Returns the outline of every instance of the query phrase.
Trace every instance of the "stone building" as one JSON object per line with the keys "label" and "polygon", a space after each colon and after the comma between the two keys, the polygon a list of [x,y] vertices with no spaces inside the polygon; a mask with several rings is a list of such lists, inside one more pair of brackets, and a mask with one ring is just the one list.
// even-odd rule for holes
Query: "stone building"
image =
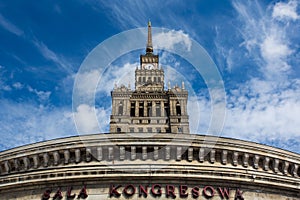
{"label": "stone building", "polygon": [[[136,71],[135,91],[132,91],[124,86],[116,87],[112,92],[112,98],[113,106],[111,118],[111,130],[113,134],[101,134],[85,135],[56,139],[27,145],[0,152],[0,200],[72,200],[76,199],[95,200],[134,200],[138,199],[153,200],[161,199],[192,200],[196,199],[213,200],[300,200],[300,158],[299,154],[257,143],[227,138],[195,134],[152,134],[147,132],[156,132],[189,133],[188,116],[186,112],[187,91],[183,87],[164,90],[164,71],[158,64],[158,56],[153,54],[151,38],[151,25],[148,24],[148,41],[145,55],[141,55],[141,65]],[[116,132],[135,132],[135,134],[125,134]]]}
{"label": "stone building", "polygon": [[189,126],[187,110],[187,104],[188,92],[185,90],[183,82],[181,88],[177,86],[170,88],[170,83],[167,90],[164,89],[165,84],[164,77],[164,69],[159,64],[159,56],[154,54],[153,55],[153,50],[151,28],[151,24],[149,21],[148,26],[148,36],[145,56],[140,54],[140,66],[135,69],[135,87],[134,91],[123,85],[119,87],[116,86],[111,93],[112,99],[112,111],[110,123],[110,132],[113,133],[127,132],[136,133],[180,133],[189,134]]}

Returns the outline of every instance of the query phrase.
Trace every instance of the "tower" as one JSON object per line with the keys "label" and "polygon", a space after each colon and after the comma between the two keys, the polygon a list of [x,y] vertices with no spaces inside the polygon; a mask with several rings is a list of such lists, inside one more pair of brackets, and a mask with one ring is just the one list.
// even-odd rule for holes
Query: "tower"
{"label": "tower", "polygon": [[148,25],[148,33],[146,49],[146,54],[140,56],[140,65],[135,71],[135,87],[134,91],[124,85],[116,86],[111,93],[112,99],[112,112],[110,120],[110,133],[123,133],[134,132],[139,133],[143,132],[154,133],[180,133],[189,134],[189,124],[187,110],[187,104],[188,92],[184,89],[184,82],[181,88],[177,86],[164,90],[164,70],[159,64],[159,56],[154,54],[153,53],[151,23],[149,20]]}

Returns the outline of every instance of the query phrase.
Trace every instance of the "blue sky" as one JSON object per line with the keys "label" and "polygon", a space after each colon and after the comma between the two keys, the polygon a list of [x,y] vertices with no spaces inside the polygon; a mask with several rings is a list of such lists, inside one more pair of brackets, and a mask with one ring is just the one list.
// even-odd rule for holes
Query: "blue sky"
{"label": "blue sky", "polygon": [[[98,120],[98,131],[107,132],[110,112],[110,92],[116,83],[133,84],[130,80],[139,61],[139,54],[144,53],[144,48],[122,56],[110,65],[97,87],[95,108],[83,105],[72,110],[72,95],[74,81],[82,63],[87,56],[98,44],[119,33],[131,29],[145,27],[150,18],[153,26],[170,30],[168,40],[156,40],[165,45],[172,45],[179,42],[186,46],[191,39],[202,45],[215,63],[223,80],[226,93],[226,116],[221,136],[242,139],[270,145],[300,153],[300,56],[299,52],[300,36],[300,6],[298,1],[234,0],[228,1],[210,0],[178,1],[100,1],[94,0],[70,1],[43,1],[39,2],[31,0],[20,1],[0,1],[0,150],[35,142],[78,134],[73,119],[73,114],[82,120],[82,126],[87,132],[94,133],[93,124],[90,114],[95,109]],[[196,133],[205,133],[211,116],[211,107],[209,94],[202,77],[194,73],[192,66],[183,59],[167,51],[155,51],[161,55],[161,62],[165,67],[167,79],[174,82],[184,79],[190,91],[189,106],[192,130]],[[100,73],[96,70],[84,77],[87,85],[98,81]],[[200,115],[200,127],[193,125]],[[199,107],[199,112],[191,112],[194,106]],[[85,90],[85,83],[81,86]]]}

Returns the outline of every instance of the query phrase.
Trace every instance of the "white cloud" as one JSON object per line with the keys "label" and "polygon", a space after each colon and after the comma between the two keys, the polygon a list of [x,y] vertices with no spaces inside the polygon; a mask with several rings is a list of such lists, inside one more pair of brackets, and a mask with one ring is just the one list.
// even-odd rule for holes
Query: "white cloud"
{"label": "white cloud", "polygon": [[65,70],[66,72],[71,74],[72,72],[72,68],[69,63],[68,63],[64,57],[58,55],[54,52],[48,48],[48,46],[41,41],[40,41],[35,38],[31,41],[43,56],[45,58],[53,62]]}
{"label": "white cloud", "polygon": [[255,62],[266,79],[271,80],[276,80],[280,82],[285,81],[287,77],[291,72],[292,66],[291,68],[290,62],[292,58],[292,54],[296,49],[289,36],[291,29],[288,22],[294,18],[286,18],[287,20],[283,23],[277,21],[273,16],[278,16],[279,10],[287,10],[287,7],[294,7],[297,5],[292,1],[286,4],[280,2],[274,5],[270,4],[268,8],[262,6],[259,1],[233,1],[233,5],[238,15],[238,23],[240,23],[239,34],[243,40],[240,47],[245,47],[247,53],[236,51],[239,56],[246,56],[250,58]]}
{"label": "white cloud", "polygon": [[27,102],[18,103],[7,100],[1,99],[0,120],[0,124],[1,130],[0,134],[1,138],[0,143],[0,149],[4,150],[10,148],[26,144],[34,143],[40,141],[69,136],[76,134],[76,132],[71,112],[67,108],[63,107],[59,108],[53,107],[46,107],[31,103]]}
{"label": "white cloud", "polygon": [[110,95],[110,93],[113,89],[115,84],[119,86],[123,84],[127,87],[129,84],[133,89],[135,82],[135,78],[134,73],[135,75],[135,69],[140,65],[137,63],[125,63],[124,65],[120,66],[116,65],[112,65],[108,67],[107,71],[103,74],[102,74],[101,78],[97,87],[97,92],[104,92],[108,95]]}
{"label": "white cloud", "polygon": [[25,86],[19,82],[15,82],[13,85],[14,88],[17,89],[21,89]]}
{"label": "white cloud", "polygon": [[80,96],[84,96],[88,95],[95,94],[96,91],[92,88],[95,88],[97,84],[99,79],[100,79],[100,70],[96,70],[92,70],[91,71],[82,73],[78,73],[76,74],[76,78],[78,79],[81,84],[77,85],[76,86],[80,95]]}
{"label": "white cloud", "polygon": [[108,131],[107,129],[109,122],[109,114],[111,113],[106,111],[103,107],[99,108],[95,108],[85,104],[81,104],[76,108],[76,112],[74,113],[74,117],[76,121],[76,125],[78,133],[81,134],[99,133]]}
{"label": "white cloud", "polygon": [[281,20],[295,20],[299,19],[299,15],[297,13],[297,5],[298,5],[297,1],[293,0],[290,0],[290,1],[286,3],[284,2],[277,2],[274,7],[272,15],[272,17]]}
{"label": "white cloud", "polygon": [[95,108],[89,107],[91,106],[84,104],[82,104],[78,106],[75,113],[74,114],[74,118],[76,119],[76,123],[77,129],[79,133],[97,133],[99,129],[98,127],[98,123],[96,119],[95,110]]}
{"label": "white cloud", "polygon": [[39,99],[40,102],[43,103],[47,102],[48,101],[51,94],[51,92],[49,91],[40,91],[31,87],[32,86],[27,86],[28,91],[33,93],[36,94]]}
{"label": "white cloud", "polygon": [[154,47],[156,50],[157,48],[164,49],[168,49],[173,50],[177,47],[180,46],[181,48],[184,47],[186,51],[190,51],[191,49],[192,42],[191,41],[188,34],[186,34],[181,30],[178,31],[172,30],[171,31],[163,32],[156,34],[153,35],[153,39]]}
{"label": "white cloud", "polygon": [[4,18],[2,14],[0,12],[0,25],[6,30],[18,36],[19,36],[23,35],[23,31],[15,25],[5,18]]}

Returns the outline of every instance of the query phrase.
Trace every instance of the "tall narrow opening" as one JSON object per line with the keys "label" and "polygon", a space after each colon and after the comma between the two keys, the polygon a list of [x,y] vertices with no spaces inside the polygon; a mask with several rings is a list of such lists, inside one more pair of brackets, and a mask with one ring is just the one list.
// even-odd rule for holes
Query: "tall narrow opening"
{"label": "tall narrow opening", "polygon": [[139,115],[140,117],[144,117],[144,102],[139,102]]}
{"label": "tall narrow opening", "polygon": [[179,102],[177,100],[176,107],[176,113],[177,115],[181,115],[181,107]]}
{"label": "tall narrow opening", "polygon": [[135,116],[135,102],[131,102],[130,116],[133,117]]}
{"label": "tall narrow opening", "polygon": [[156,102],[156,116],[160,117],[161,115],[161,106],[160,102]]}

